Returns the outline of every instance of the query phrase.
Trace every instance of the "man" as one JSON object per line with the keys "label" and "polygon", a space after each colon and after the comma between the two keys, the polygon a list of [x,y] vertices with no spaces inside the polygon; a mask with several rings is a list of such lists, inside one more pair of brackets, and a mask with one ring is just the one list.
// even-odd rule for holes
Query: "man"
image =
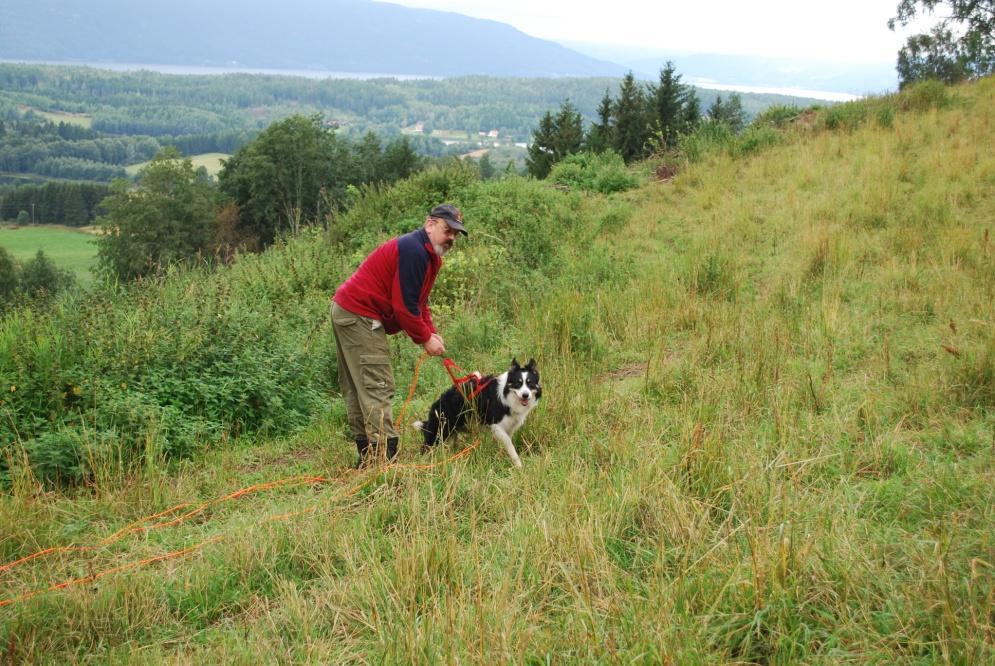
{"label": "man", "polygon": [[389,354],[387,336],[402,331],[433,356],[443,356],[446,348],[433,323],[427,302],[445,254],[451,249],[458,234],[467,235],[459,208],[445,203],[433,208],[426,217],[423,227],[384,243],[370,254],[351,277],[338,287],[333,298],[331,316],[336,342],[340,384],[346,405],[348,421],[359,453],[358,467],[370,460],[370,453],[385,450],[388,462],[397,458],[398,434],[393,424],[391,405],[395,389]]}

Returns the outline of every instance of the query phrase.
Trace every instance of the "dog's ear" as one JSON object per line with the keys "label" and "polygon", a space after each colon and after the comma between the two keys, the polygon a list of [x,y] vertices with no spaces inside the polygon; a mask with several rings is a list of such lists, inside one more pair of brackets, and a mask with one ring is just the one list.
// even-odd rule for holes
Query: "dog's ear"
{"label": "dog's ear", "polygon": [[518,364],[517,358],[513,358],[511,362],[511,366],[510,367],[514,368],[518,368],[522,367]]}
{"label": "dog's ear", "polygon": [[525,367],[526,370],[533,370],[533,372],[536,368],[536,361],[534,358],[530,358],[526,366]]}

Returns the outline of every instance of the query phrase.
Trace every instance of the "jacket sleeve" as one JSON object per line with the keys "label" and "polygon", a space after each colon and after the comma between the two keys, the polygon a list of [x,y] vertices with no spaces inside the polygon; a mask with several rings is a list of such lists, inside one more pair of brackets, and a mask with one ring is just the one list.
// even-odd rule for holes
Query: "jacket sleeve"
{"label": "jacket sleeve", "polygon": [[399,325],[416,344],[424,344],[435,330],[427,307],[421,309],[419,302],[429,264],[429,260],[424,250],[411,243],[398,243],[398,267],[393,292],[393,309]]}
{"label": "jacket sleeve", "polygon": [[432,334],[437,333],[437,329],[434,324],[431,314],[430,306],[426,303],[423,309],[423,319]]}

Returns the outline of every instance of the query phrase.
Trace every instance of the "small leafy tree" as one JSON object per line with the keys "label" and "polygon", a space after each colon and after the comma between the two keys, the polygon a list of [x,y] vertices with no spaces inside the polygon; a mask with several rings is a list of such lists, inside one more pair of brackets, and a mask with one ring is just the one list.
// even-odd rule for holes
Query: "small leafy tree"
{"label": "small leafy tree", "polygon": [[[357,177],[348,145],[336,139],[333,130],[325,125],[321,115],[303,116],[297,115],[272,124],[250,143],[240,149],[225,163],[218,177],[221,192],[238,205],[241,224],[255,234],[264,245],[271,243],[282,229],[296,234],[303,225],[317,223],[321,219],[322,207],[327,201],[337,206],[346,202],[346,185],[362,182],[362,177]],[[375,135],[366,142],[366,148],[372,151],[374,141],[379,145]]]}
{"label": "small leafy tree", "polygon": [[888,25],[893,31],[897,25],[906,26],[919,15],[933,13],[943,6],[949,11],[927,34],[919,34],[909,37],[904,47],[899,51],[897,66],[901,88],[917,80],[932,78],[951,83],[995,73],[995,0],[900,0],[897,9],[897,16],[889,20]]}
{"label": "small leafy tree", "polygon": [[96,220],[104,232],[98,237],[98,270],[106,276],[123,280],[130,280],[155,273],[171,263],[192,259],[210,248],[215,216],[216,192],[203,168],[194,169],[190,159],[182,159],[174,147],[163,149],[138,175],[135,188],[126,180],[119,180],[112,184],[112,194],[101,203],[107,214]]}
{"label": "small leafy tree", "polygon": [[27,298],[38,299],[50,297],[71,286],[75,283],[75,277],[71,272],[59,268],[46,256],[42,250],[38,250],[34,258],[25,262],[21,270],[19,281],[19,289]]}

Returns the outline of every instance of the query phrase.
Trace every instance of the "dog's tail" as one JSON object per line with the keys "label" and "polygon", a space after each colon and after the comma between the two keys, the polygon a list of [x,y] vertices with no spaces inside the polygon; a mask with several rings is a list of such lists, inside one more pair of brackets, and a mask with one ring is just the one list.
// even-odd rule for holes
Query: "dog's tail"
{"label": "dog's tail", "polygon": [[423,428],[424,424],[424,422],[419,420],[412,423],[413,428],[420,432],[424,432]]}

